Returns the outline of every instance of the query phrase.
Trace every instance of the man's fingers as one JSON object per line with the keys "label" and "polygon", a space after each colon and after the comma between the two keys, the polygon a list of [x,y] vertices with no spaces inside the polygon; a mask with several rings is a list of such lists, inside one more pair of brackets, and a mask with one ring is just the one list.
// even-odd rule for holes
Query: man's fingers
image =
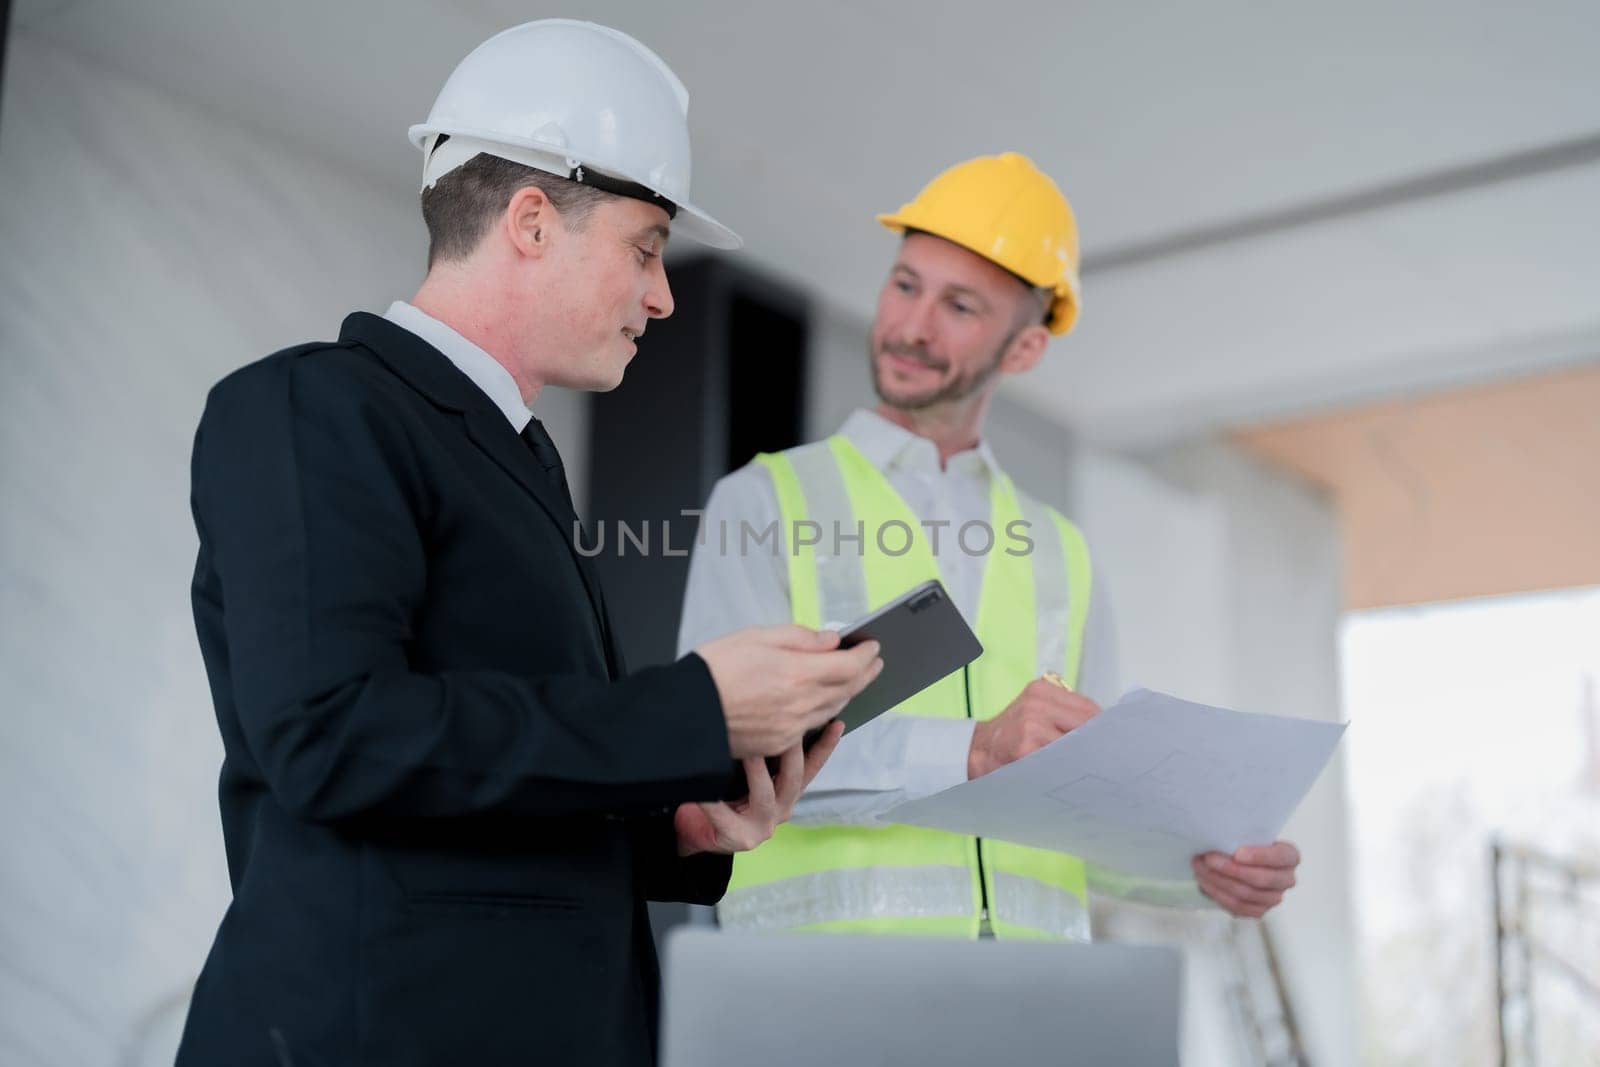
{"label": "man's fingers", "polygon": [[1277,891],[1281,892],[1296,885],[1294,866],[1266,866],[1242,862],[1219,853],[1206,853],[1201,859],[1207,869],[1256,889]]}
{"label": "man's fingers", "polygon": [[1040,687],[1040,697],[1046,704],[1052,722],[1056,723],[1064,730],[1076,728],[1096,715],[1100,709],[1095,702],[1079,694],[1046,684]]}
{"label": "man's fingers", "polygon": [[835,680],[824,683],[823,703],[819,706],[828,712],[810,725],[817,725],[830,719],[873,681],[883,670],[883,660],[867,656],[859,659],[860,667],[853,666],[841,676],[837,674],[832,675]]}
{"label": "man's fingers", "polygon": [[1257,889],[1247,884],[1213,872],[1207,871],[1197,877],[1197,881],[1206,889],[1252,905],[1271,907],[1281,903],[1284,892]]}
{"label": "man's fingers", "polygon": [[801,791],[812,782],[822,767],[837,747],[845,728],[844,722],[835,721],[828,724],[821,735],[809,751],[804,754]]}
{"label": "man's fingers", "polygon": [[1221,907],[1234,916],[1260,919],[1271,909],[1267,906],[1243,901],[1220,890],[1202,885],[1202,890]]}
{"label": "man's fingers", "polygon": [[1194,870],[1197,883],[1206,894],[1216,899],[1224,897],[1243,904],[1269,909],[1282,901],[1285,891],[1278,889],[1263,889],[1212,869],[1198,858],[1194,863]]}
{"label": "man's fingers", "polygon": [[1202,893],[1234,916],[1260,918],[1281,902],[1282,893],[1264,893],[1230,880],[1205,867],[1197,859],[1194,865],[1196,882]]}
{"label": "man's fingers", "polygon": [[727,825],[736,818],[729,805],[724,802],[699,802],[696,806],[703,815],[709,830],[709,839],[695,842],[698,848],[707,851],[715,851],[725,836]]}
{"label": "man's fingers", "polygon": [[1047,720],[1058,736],[1066,733],[1081,726],[1093,716],[1093,711],[1087,711],[1074,707],[1064,707],[1051,705],[1046,709]]}
{"label": "man's fingers", "polygon": [[1068,731],[1053,721],[1044,719],[1035,719],[1021,724],[1018,747],[1030,753],[1055,741]]}
{"label": "man's fingers", "polygon": [[837,647],[839,636],[837,632],[829,630],[815,630],[796,624],[778,624],[754,628],[775,646],[798,651],[814,652],[831,650]]}
{"label": "man's fingers", "polygon": [[839,650],[797,657],[791,665],[797,672],[797,680],[805,685],[844,689],[854,686],[860,686],[863,673],[868,671],[880,651],[877,641],[868,641],[847,650]]}
{"label": "man's fingers", "polygon": [[808,731],[824,725],[835,718],[882,670],[882,661],[878,659],[865,675],[844,685],[829,687],[822,696],[822,702],[808,712],[806,716],[806,730]]}
{"label": "man's fingers", "polygon": [[1041,701],[1026,706],[1025,724],[1033,731],[1037,731],[1034,736],[1046,743],[1082,725],[1093,714],[1073,705],[1064,705],[1051,701]]}
{"label": "man's fingers", "polygon": [[799,795],[804,783],[804,768],[805,756],[802,743],[797,743],[784,751],[780,756],[779,769],[774,781],[776,803],[780,813],[790,807]]}
{"label": "man's fingers", "polygon": [[775,786],[763,757],[746,757],[743,761],[749,794],[748,801],[750,812],[770,812],[776,808]]}
{"label": "man's fingers", "polygon": [[877,658],[876,648],[871,655],[867,658],[862,669],[852,680],[849,684],[849,698],[852,698],[866,688],[882,672],[884,665],[883,659]]}
{"label": "man's fingers", "polygon": [[736,811],[726,803],[716,802],[700,804],[711,828],[714,840],[707,850],[726,853],[746,850],[752,846],[749,828],[749,816]]}
{"label": "man's fingers", "polygon": [[1300,862],[1301,856],[1296,846],[1286,841],[1279,841],[1267,846],[1243,846],[1233,854],[1233,858],[1241,864],[1265,867],[1295,868]]}
{"label": "man's fingers", "polygon": [[834,721],[828,723],[810,749],[806,750],[802,744],[794,746],[783,754],[775,786],[778,815],[786,820],[792,812],[793,806],[835,749],[845,729],[843,722]]}
{"label": "man's fingers", "polygon": [[1041,679],[1036,679],[1025,688],[1018,705],[1025,713],[1047,722],[1060,733],[1065,733],[1082,725],[1099,712],[1099,706],[1087,697]]}
{"label": "man's fingers", "polygon": [[853,684],[859,683],[862,675],[870,669],[881,653],[880,643],[874,640],[868,640],[851,648],[839,651],[837,655],[826,657],[830,671],[830,679],[836,678],[842,682]]}

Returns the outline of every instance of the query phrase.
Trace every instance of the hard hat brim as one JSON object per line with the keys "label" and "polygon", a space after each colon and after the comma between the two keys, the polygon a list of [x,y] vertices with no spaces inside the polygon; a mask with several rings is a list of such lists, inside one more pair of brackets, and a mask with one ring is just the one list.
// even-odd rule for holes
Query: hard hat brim
{"label": "hard hat brim", "polygon": [[1026,277],[1010,267],[997,261],[994,257],[969,242],[947,232],[933,221],[920,219],[914,215],[903,212],[877,215],[876,220],[886,228],[902,234],[909,230],[925,233],[958,246],[994,264],[1028,285],[1041,287],[1051,284]]}
{"label": "hard hat brim", "polygon": [[678,204],[678,213],[672,224],[672,233],[716,249],[735,250],[743,246],[742,237],[692,204]]}

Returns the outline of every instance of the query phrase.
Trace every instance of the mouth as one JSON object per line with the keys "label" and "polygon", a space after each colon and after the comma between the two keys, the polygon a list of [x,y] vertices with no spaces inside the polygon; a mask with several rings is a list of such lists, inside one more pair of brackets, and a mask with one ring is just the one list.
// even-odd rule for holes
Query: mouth
{"label": "mouth", "polygon": [[637,342],[644,332],[642,328],[623,327],[620,332],[631,342]]}
{"label": "mouth", "polygon": [[900,353],[884,348],[880,353],[881,358],[892,368],[902,373],[913,373],[918,372],[939,373],[942,368],[918,358]]}

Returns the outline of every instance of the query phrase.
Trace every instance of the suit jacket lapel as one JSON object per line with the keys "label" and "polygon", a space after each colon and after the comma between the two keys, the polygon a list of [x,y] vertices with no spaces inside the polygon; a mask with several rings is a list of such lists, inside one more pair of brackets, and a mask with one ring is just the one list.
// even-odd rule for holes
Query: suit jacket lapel
{"label": "suit jacket lapel", "polygon": [[609,666],[613,660],[609,628],[605,623],[604,603],[598,575],[590,559],[578,551],[579,519],[558,487],[551,482],[524,441],[513,431],[502,413],[491,406],[487,410],[478,408],[463,413],[468,433],[475,444],[532,495],[559,529],[585,585],[605,649]]}
{"label": "suit jacket lapel", "polygon": [[341,330],[341,340],[354,340],[375,353],[386,366],[438,406],[460,414],[470,440],[531,496],[558,528],[585,586],[609,666],[615,677],[618,664],[610,630],[606,623],[598,575],[590,560],[576,549],[577,517],[557,487],[552,484],[525,443],[511,427],[503,413],[438,350],[410,332],[379,316],[358,312],[346,317]]}

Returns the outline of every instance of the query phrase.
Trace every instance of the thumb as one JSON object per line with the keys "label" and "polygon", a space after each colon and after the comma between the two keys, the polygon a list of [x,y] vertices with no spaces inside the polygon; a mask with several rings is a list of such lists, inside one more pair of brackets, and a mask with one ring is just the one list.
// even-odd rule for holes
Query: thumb
{"label": "thumb", "polygon": [[840,641],[840,635],[836,630],[830,629],[813,630],[814,647],[824,651],[830,650],[838,646]]}

